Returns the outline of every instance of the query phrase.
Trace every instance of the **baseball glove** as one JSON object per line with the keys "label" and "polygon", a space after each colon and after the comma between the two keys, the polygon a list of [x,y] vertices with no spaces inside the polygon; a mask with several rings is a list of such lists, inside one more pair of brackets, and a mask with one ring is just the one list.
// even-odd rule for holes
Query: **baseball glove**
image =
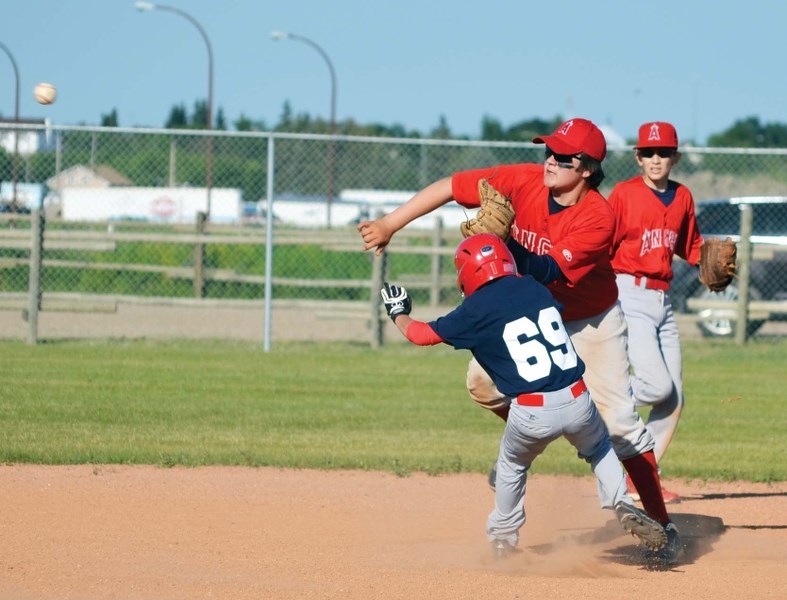
{"label": "baseball glove", "polygon": [[737,272],[736,260],[737,256],[737,247],[734,241],[730,238],[723,240],[716,238],[706,238],[700,250],[699,271],[699,279],[711,292],[721,292],[730,284]]}
{"label": "baseball glove", "polygon": [[509,198],[505,197],[489,184],[488,180],[482,178],[478,184],[480,203],[480,208],[475,217],[460,224],[460,231],[465,238],[481,233],[491,233],[496,235],[504,241],[508,239],[515,214],[513,207]]}

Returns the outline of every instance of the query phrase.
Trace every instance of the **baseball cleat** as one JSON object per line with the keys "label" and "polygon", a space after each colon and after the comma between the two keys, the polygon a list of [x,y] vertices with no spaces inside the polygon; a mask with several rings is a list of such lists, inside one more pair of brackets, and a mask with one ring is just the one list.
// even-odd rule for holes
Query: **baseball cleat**
{"label": "baseball cleat", "polygon": [[675,504],[681,502],[681,496],[674,492],[668,490],[662,486],[661,491],[662,489],[662,493],[663,499],[665,504]]}
{"label": "baseball cleat", "polygon": [[640,543],[646,548],[652,551],[657,551],[665,547],[668,543],[668,534],[664,527],[645,513],[634,506],[623,502],[618,502],[615,508],[616,515],[622,527],[633,536],[639,539]]}
{"label": "baseball cleat", "polygon": [[676,565],[683,554],[684,550],[683,544],[679,535],[678,530],[674,523],[668,523],[664,528],[667,540],[665,545],[661,549],[654,551],[648,551],[646,554],[646,560],[651,568],[668,567]]}
{"label": "baseball cleat", "polygon": [[504,540],[496,540],[491,544],[493,551],[494,555],[496,559],[501,560],[506,558],[519,551],[516,547]]}

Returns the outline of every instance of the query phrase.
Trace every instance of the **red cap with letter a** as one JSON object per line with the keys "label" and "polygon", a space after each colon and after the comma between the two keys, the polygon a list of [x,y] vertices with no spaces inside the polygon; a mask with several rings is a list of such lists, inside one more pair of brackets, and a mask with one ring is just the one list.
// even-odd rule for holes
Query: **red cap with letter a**
{"label": "red cap with letter a", "polygon": [[638,138],[638,142],[635,148],[647,148],[652,147],[669,148],[678,149],[678,138],[676,130],[672,124],[665,122],[649,122],[640,126]]}
{"label": "red cap with letter a", "polygon": [[533,138],[533,143],[543,143],[556,153],[569,155],[584,154],[602,162],[606,155],[606,142],[603,132],[593,123],[589,120],[581,118],[573,118],[561,124],[552,135],[546,135]]}

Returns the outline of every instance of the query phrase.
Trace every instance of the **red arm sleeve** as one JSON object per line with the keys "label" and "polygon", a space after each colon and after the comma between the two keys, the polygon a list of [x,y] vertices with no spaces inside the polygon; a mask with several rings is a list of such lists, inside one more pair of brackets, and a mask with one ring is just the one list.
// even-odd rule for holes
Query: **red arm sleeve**
{"label": "red arm sleeve", "polygon": [[697,266],[700,256],[700,248],[703,242],[703,239],[696,220],[696,213],[694,201],[692,196],[685,186],[681,186],[681,191],[685,190],[688,197],[686,201],[686,208],[684,226],[676,246],[675,253],[686,260],[693,266]]}
{"label": "red arm sleeve", "polygon": [[419,346],[435,345],[444,341],[432,328],[429,324],[421,321],[413,320],[408,327],[406,332],[406,336],[409,341]]}

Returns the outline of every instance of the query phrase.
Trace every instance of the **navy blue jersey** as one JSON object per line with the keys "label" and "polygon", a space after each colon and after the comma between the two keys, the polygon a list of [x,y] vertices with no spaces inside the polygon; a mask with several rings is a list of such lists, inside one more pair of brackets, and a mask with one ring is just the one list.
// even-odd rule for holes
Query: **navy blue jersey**
{"label": "navy blue jersey", "polygon": [[446,343],[457,349],[469,349],[479,363],[490,376],[500,392],[508,396],[516,396],[522,393],[550,392],[564,388],[579,380],[586,367],[577,355],[566,331],[560,313],[562,309],[547,288],[528,275],[503,277],[484,285],[467,298],[453,311],[429,324]]}

